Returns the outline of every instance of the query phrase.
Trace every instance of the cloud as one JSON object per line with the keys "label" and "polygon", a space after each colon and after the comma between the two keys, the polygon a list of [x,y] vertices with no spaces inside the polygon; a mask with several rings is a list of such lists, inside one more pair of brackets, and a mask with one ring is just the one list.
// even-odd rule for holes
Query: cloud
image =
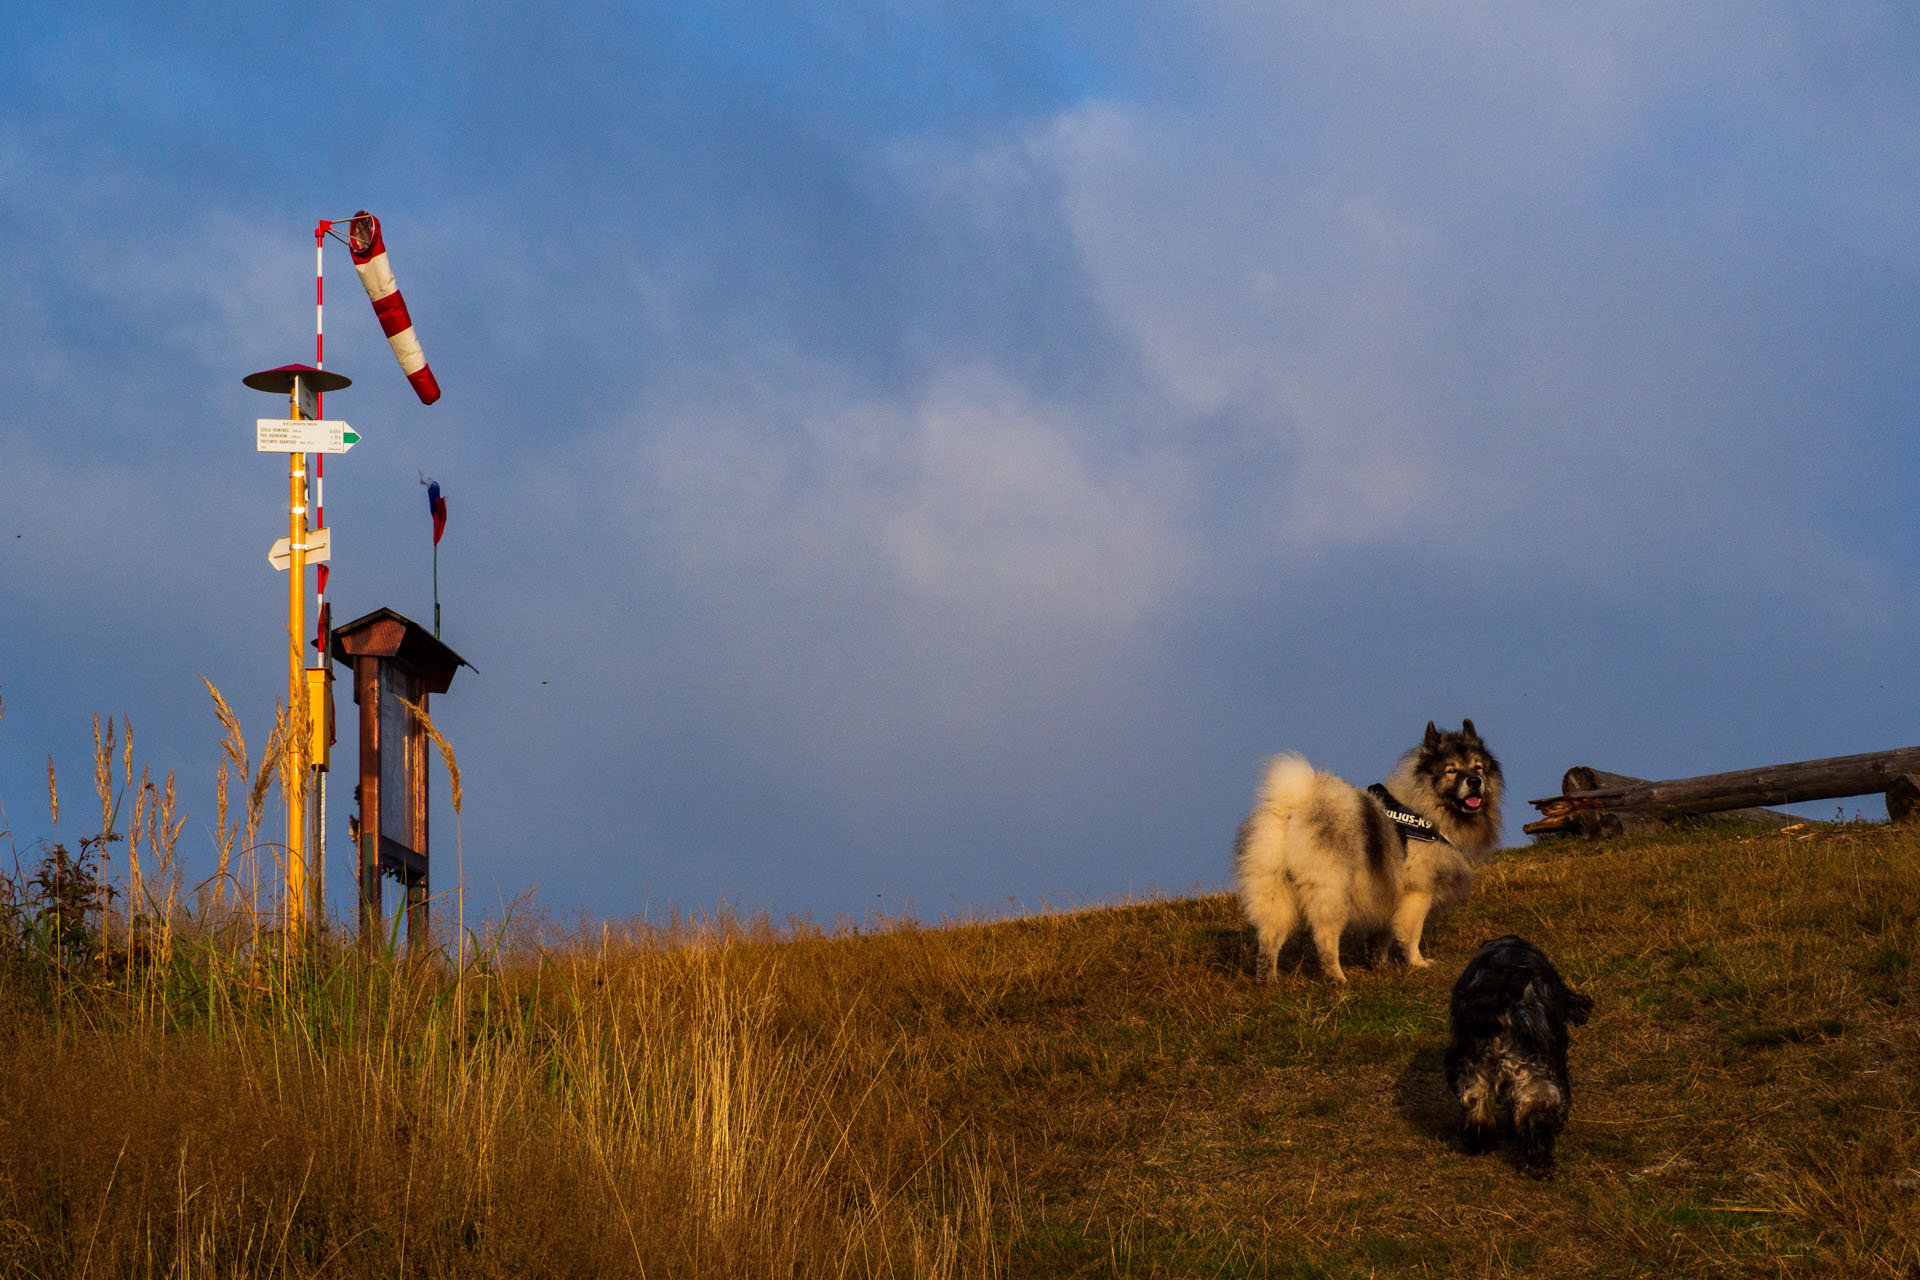
{"label": "cloud", "polygon": [[[1649,13],[1544,16],[1526,8],[1488,6],[1456,14],[1407,8],[1361,22],[1316,11],[1232,9],[1188,33],[1188,53],[1211,67],[1202,98],[1089,102],[1061,115],[1033,145],[1059,169],[1063,212],[1104,321],[1126,337],[1194,457],[1201,437],[1226,438],[1227,458],[1265,481],[1259,531],[1274,555],[1295,561],[1347,544],[1415,553],[1436,539],[1530,570],[1549,562],[1622,588],[1641,569],[1689,561],[1696,571],[1764,575],[1824,544],[1848,556],[1794,499],[1810,478],[1838,480],[1829,463],[1794,448],[1820,410],[1812,394],[1847,343],[1793,307],[1820,286],[1805,263],[1863,275],[1854,245],[1802,220],[1793,202],[1827,194],[1798,187],[1783,203],[1768,174],[1740,164],[1785,109],[1762,93],[1772,77],[1803,78],[1819,39],[1777,13],[1743,24],[1731,43],[1720,19],[1666,24]],[[1703,120],[1730,129],[1729,103],[1754,101],[1757,131],[1725,155],[1696,156],[1687,129]],[[1791,132],[1780,143],[1824,170],[1829,143]],[[1841,112],[1855,130],[1868,103]]]}
{"label": "cloud", "polygon": [[[876,779],[903,786],[913,754],[930,750],[997,787],[1017,785],[1017,764],[1045,750],[1040,707],[1057,712],[1064,731],[1104,695],[1087,678],[1137,650],[1162,613],[1178,600],[1193,558],[1177,459],[1108,459],[1096,445],[1099,428],[1068,407],[1039,403],[986,368],[951,369],[911,402],[886,402],[832,391],[820,377],[784,411],[763,402],[764,420],[738,402],[722,414],[689,412],[628,458],[631,557],[658,561],[662,589],[699,619],[705,652],[679,657],[698,664],[744,732],[781,734],[804,765],[870,792]],[[786,394],[805,378],[778,381]]]}
{"label": "cloud", "polygon": [[[187,759],[213,745],[195,672],[206,668],[257,724],[280,690],[272,640],[283,588],[260,562],[285,493],[245,439],[264,403],[237,378],[309,351],[311,224],[364,204],[379,213],[446,401],[416,406],[336,251],[327,361],[357,380],[336,406],[367,439],[328,479],[340,608],[432,609],[419,469],[441,478],[453,512],[439,567],[450,642],[478,665],[434,710],[469,770],[468,865],[596,907],[728,899],[827,910],[884,890],[969,903],[1216,876],[1259,754],[1294,745],[1358,774],[1378,768],[1429,715],[1497,726],[1521,791],[1553,784],[1575,750],[1628,772],[1873,747],[1913,709],[1877,675],[1915,614],[1911,330],[1920,256],[1908,237],[1920,98],[1909,20],[1889,6],[1557,9],[1491,2],[1463,6],[1199,5],[1077,12],[877,6],[817,15],[605,6],[570,24],[509,6],[390,28],[373,65],[324,51],[300,96],[216,27],[171,46],[131,8],[109,25],[130,58],[181,64],[137,98],[79,101],[74,58],[101,50],[107,27],[30,37],[0,59],[33,70],[0,132],[1,321],[12,353],[0,500],[42,542],[1,549],[10,748],[114,701]],[[251,49],[309,34],[268,15],[245,34]]]}
{"label": "cloud", "polygon": [[982,635],[1014,625],[1125,628],[1139,619],[1179,570],[1181,505],[1177,459],[1115,460],[1096,447],[1100,424],[1081,419],[1076,406],[1042,405],[988,367],[950,369],[910,403],[840,400],[816,393],[777,431],[764,421],[687,421],[647,452],[645,505],[663,514],[660,536],[676,553],[681,578],[742,575],[812,594],[860,583],[906,610],[973,624]]}

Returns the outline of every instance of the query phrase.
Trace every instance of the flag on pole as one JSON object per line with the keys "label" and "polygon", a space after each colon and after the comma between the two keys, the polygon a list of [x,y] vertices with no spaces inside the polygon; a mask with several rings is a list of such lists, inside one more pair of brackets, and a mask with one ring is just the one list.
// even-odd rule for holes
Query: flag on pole
{"label": "flag on pole", "polygon": [[378,218],[363,210],[355,215],[350,224],[348,243],[355,269],[364,285],[392,349],[422,403],[431,405],[441,396],[440,388],[424,356],[405,302],[392,273]]}
{"label": "flag on pole", "polygon": [[442,536],[446,521],[447,513],[446,504],[437,481],[431,479],[428,483],[428,502],[433,524],[433,542],[436,547]]}

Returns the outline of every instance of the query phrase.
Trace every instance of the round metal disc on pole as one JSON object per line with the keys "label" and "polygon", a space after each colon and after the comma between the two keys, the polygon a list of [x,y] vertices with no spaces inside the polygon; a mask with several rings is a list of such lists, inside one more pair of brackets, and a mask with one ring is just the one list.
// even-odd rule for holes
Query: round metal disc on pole
{"label": "round metal disc on pole", "polygon": [[342,374],[299,364],[291,364],[247,375],[242,379],[245,386],[268,393],[291,394],[296,377],[310,390],[322,393],[341,389],[351,385],[351,380]]}

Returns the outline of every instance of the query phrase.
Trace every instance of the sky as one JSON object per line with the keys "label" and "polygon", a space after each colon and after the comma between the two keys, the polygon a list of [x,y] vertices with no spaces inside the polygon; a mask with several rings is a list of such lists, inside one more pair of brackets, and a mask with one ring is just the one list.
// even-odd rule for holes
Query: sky
{"label": "sky", "polygon": [[[263,553],[285,530],[285,457],[254,451],[252,420],[285,412],[241,377],[313,356],[315,222],[372,210],[444,398],[422,407],[389,352],[341,244],[327,247],[326,366],[355,380],[326,404],[364,437],[325,477],[336,619],[389,607],[431,626],[435,565],[422,474],[439,479],[450,511],[437,569],[444,640],[472,664],[431,707],[463,770],[459,824],[436,777],[435,892],[464,865],[468,910],[624,919],[727,910],[829,922],[965,918],[1221,889],[1263,759],[1289,749],[1361,784],[1381,777],[1428,723],[1472,718],[1507,768],[1509,842],[1570,765],[1665,778],[1915,744],[1920,689],[1900,674],[1920,625],[1914,410],[1920,394],[1920,12],[1908,4],[1133,3],[583,3],[325,9],[250,4],[17,6],[0,49],[0,790],[13,857],[89,832],[92,717],[131,721],[137,762],[179,777],[188,879],[211,873],[219,728],[203,677],[232,702],[257,754],[284,688],[285,582]],[[351,900],[350,730],[334,758],[327,879],[342,914]],[[58,828],[45,800],[49,756],[65,794]],[[1803,807],[1876,814],[1876,798]]]}

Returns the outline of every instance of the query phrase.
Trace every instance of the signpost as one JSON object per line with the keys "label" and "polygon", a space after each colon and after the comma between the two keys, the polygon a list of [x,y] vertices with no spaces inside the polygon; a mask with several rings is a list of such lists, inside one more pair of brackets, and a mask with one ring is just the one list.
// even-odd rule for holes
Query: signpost
{"label": "signpost", "polygon": [[[306,567],[311,552],[330,550],[323,539],[318,545],[309,530],[306,453],[344,452],[358,439],[344,423],[316,419],[320,394],[352,385],[350,378],[306,365],[288,365],[247,375],[242,382],[255,390],[289,396],[290,419],[257,419],[257,451],[289,453],[289,536],[283,540],[289,583],[288,601],[289,682],[286,709],[295,730],[285,756],[284,789],[287,800],[287,857],[285,887],[285,932],[290,952],[304,940],[315,904],[310,901],[313,868],[309,860],[308,791],[313,784],[309,774],[326,766],[327,728],[325,714],[316,717],[305,656],[305,613]],[[321,654],[322,666],[331,672],[327,654]]]}
{"label": "signpost", "polygon": [[[330,560],[330,528],[309,529],[304,549],[306,563],[318,563]],[[274,543],[269,552],[269,562],[275,570],[288,571],[291,567],[293,550],[290,538],[280,538]]]}
{"label": "signpost", "polygon": [[344,421],[333,420],[277,419],[256,419],[256,448],[258,452],[313,453],[338,454],[348,452],[362,437]]}

